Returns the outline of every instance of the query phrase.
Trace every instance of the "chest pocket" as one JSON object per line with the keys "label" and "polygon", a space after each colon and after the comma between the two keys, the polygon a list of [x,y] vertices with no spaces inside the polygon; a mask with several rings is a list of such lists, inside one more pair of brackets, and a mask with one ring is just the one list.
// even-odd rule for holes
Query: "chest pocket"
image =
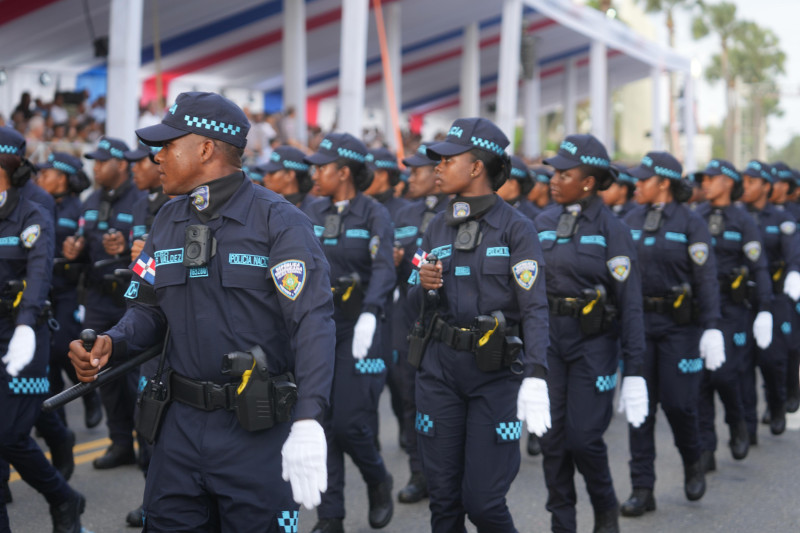
{"label": "chest pocket", "polygon": [[350,229],[346,229],[340,238],[344,243],[344,247],[350,249],[368,249],[371,235],[369,229],[359,228],[354,228]]}
{"label": "chest pocket", "polygon": [[578,262],[583,258],[591,258],[591,260],[600,260],[605,261],[606,255],[606,247],[598,244],[583,242],[581,242],[580,237],[576,236],[572,238],[577,240],[576,250],[578,255]]}
{"label": "chest pocket", "polygon": [[268,292],[269,291],[274,291],[274,284],[269,273],[269,268],[265,268],[254,266],[238,266],[225,264],[222,270],[222,286],[228,288],[234,288],[245,289]]}
{"label": "chest pocket", "polygon": [[493,275],[501,275],[510,276],[510,257],[484,257],[481,270],[482,274]]}
{"label": "chest pocket", "polygon": [[163,265],[156,267],[156,279],[154,285],[156,289],[185,284],[189,270],[179,263],[174,265]]}

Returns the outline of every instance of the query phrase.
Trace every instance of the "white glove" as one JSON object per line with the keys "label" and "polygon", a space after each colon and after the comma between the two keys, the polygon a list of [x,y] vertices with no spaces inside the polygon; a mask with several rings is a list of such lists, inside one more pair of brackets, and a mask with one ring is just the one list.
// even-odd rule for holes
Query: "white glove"
{"label": "white glove", "polygon": [[794,301],[798,301],[800,298],[800,274],[796,271],[790,271],[786,276],[784,280],[784,293],[788,296]]}
{"label": "white glove", "polygon": [[519,390],[517,402],[517,418],[522,421],[527,423],[528,432],[536,434],[539,437],[543,436],[551,426],[551,418],[549,397],[547,383],[541,378],[530,377],[523,379]]}
{"label": "white glove", "polygon": [[770,346],[772,341],[773,323],[773,318],[771,313],[767,311],[762,311],[757,314],[753,324],[753,336],[759,348],[764,349]]}
{"label": "white glove", "polygon": [[327,490],[327,443],[323,428],[316,420],[298,420],[292,424],[290,433],[282,449],[282,477],[284,481],[290,481],[294,501],[310,510],[321,503],[321,494]]}
{"label": "white glove", "polygon": [[721,367],[726,360],[724,344],[724,338],[722,332],[718,329],[709,329],[704,331],[700,339],[699,346],[700,357],[705,360],[705,368],[711,371],[713,371]]}
{"label": "white glove", "polygon": [[620,396],[618,412],[625,412],[628,421],[633,427],[638,428],[645,420],[649,413],[649,400],[647,387],[645,379],[640,376],[628,376],[623,378]]}
{"label": "white glove", "polygon": [[365,358],[372,344],[376,326],[376,316],[369,312],[362,312],[355,326],[352,349],[354,359],[361,360]]}
{"label": "white glove", "polygon": [[33,359],[36,346],[36,340],[34,331],[30,326],[24,325],[17,325],[8,345],[8,351],[2,358],[2,362],[6,364],[6,370],[9,375],[13,377],[17,376]]}
{"label": "white glove", "polygon": [[74,316],[77,322],[83,324],[85,317],[85,306],[81,305],[79,305],[75,312]]}

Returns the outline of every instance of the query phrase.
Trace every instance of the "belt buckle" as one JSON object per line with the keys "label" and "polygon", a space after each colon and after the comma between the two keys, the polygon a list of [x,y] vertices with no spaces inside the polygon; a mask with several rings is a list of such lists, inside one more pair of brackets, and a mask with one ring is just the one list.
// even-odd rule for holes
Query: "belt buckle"
{"label": "belt buckle", "polygon": [[216,384],[212,383],[205,383],[203,386],[204,401],[206,410],[214,410],[222,408],[226,408],[225,401],[224,402],[225,396],[222,396],[223,400],[224,401],[220,404],[215,397],[215,392],[223,393],[223,390],[217,389]]}

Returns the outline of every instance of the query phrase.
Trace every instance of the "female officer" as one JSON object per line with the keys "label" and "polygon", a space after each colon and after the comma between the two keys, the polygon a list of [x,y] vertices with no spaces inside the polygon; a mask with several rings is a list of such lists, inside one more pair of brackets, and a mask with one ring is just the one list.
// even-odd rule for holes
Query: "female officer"
{"label": "female officer", "polygon": [[559,532],[576,530],[574,472],[576,467],[584,477],[595,514],[595,532],[618,531],[618,503],[613,487],[603,435],[611,420],[613,396],[616,385],[620,341],[624,365],[619,410],[625,410],[629,422],[637,427],[643,423],[648,411],[647,385],[641,376],[644,345],[642,314],[641,282],[635,249],[628,229],[604,204],[596,192],[608,187],[614,178],[606,148],[592,135],[570,135],[562,142],[556,156],[544,161],[556,170],[550,184],[552,197],[562,208],[545,210],[535,221],[547,266],[545,271],[550,315],[550,342],[548,358],[553,428],[541,440],[545,478],[549,493],[547,508],[552,514],[552,529]]}
{"label": "female officer", "polygon": [[528,199],[538,211],[537,217],[542,211],[555,204],[550,197],[550,180],[552,177],[552,170],[544,166],[535,166],[530,169],[534,183],[533,187],[528,194]]}
{"label": "female officer", "polygon": [[[50,216],[20,195],[20,189],[30,177],[33,166],[22,157],[25,152],[25,139],[12,128],[2,127],[0,131],[0,351],[3,355],[0,367],[0,403],[4,411],[0,421],[0,458],[14,466],[23,479],[46,498],[50,506],[54,532],[60,533],[80,531],[80,517],[85,505],[84,497],[72,489],[46,458],[29,434],[39,413],[43,395],[48,393],[49,329],[42,313],[51,282],[55,235]],[[0,531],[10,531],[4,502],[0,501]]]}
{"label": "female officer", "polygon": [[265,187],[282,196],[308,215],[308,207],[318,199],[308,194],[313,186],[313,182],[310,175],[310,165],[304,161],[305,154],[300,149],[285,145],[276,148],[270,156],[270,161],[256,168],[264,176],[263,183]]}
{"label": "female officer", "polygon": [[748,279],[756,282],[755,306],[758,312],[753,328],[753,335],[761,348],[765,348],[770,344],[772,335],[771,286],[760,234],[757,225],[745,211],[733,204],[743,192],[741,175],[728,161],[713,158],[704,170],[702,186],[708,203],[698,206],[697,211],[706,221],[711,235],[721,295],[720,302],[722,318],[721,327],[724,336],[726,360],[716,371],[705,370],[701,384],[698,417],[703,463],[706,472],[716,470],[714,454],[716,447],[714,392],[718,393],[725,408],[725,420],[730,430],[729,446],[734,459],[743,460],[749,451],[749,437],[744,415],[740,381],[747,347],[749,311],[747,301]]}
{"label": "female officer", "polygon": [[494,194],[510,174],[510,160],[503,150],[510,142],[494,124],[484,118],[456,119],[444,141],[428,147],[429,157],[441,160],[435,171],[442,194],[456,194],[446,209],[431,221],[421,245],[439,260],[420,266],[419,283],[409,289],[409,304],[420,310],[423,300],[428,310],[425,327],[429,329],[429,340],[416,377],[416,431],[430,498],[431,528],[434,533],[464,531],[465,513],[481,532],[516,532],[514,524],[504,498],[520,466],[519,441],[525,420],[529,430],[541,436],[550,425],[549,404],[546,381],[546,298],[540,272],[542,257],[532,222]]}
{"label": "female officer", "polygon": [[620,219],[624,219],[627,214],[638,205],[633,198],[636,187],[637,180],[634,176],[630,175],[628,169],[622,165],[614,164],[613,167],[617,172],[616,178],[609,188],[599,193],[605,203]]}
{"label": "female officer", "polygon": [[542,211],[530,202],[527,197],[534,185],[534,182],[530,172],[525,163],[520,157],[515,156],[511,156],[511,165],[510,178],[498,189],[497,193],[499,197],[507,202],[526,216],[532,220]]}
{"label": "female officer", "polygon": [[[659,402],[671,426],[675,442],[683,462],[685,496],[692,501],[700,499],[705,490],[697,421],[697,403],[704,358],[706,367],[713,371],[724,362],[724,341],[720,329],[719,292],[714,259],[710,254],[711,238],[704,221],[683,203],[691,196],[691,184],[682,178],[682,166],[673,156],[665,152],[649,152],[638,166],[627,171],[636,181],[635,199],[641,206],[630,212],[623,220],[631,229],[642,274],[646,345],[643,374],[648,384],[650,410],[644,424],[637,428],[629,427],[630,460],[632,495],[621,507],[622,516],[639,516],[655,509],[653,490],[655,479],[655,414]],[[692,318],[694,304],[700,311],[696,321]]]}
{"label": "female officer", "polygon": [[335,369],[330,411],[325,422],[328,444],[328,488],[318,509],[318,522],[312,530],[316,533],[341,532],[344,515],[344,452],[351,456],[368,486],[370,527],[381,528],[388,524],[393,514],[392,479],[376,446],[377,405],[386,372],[377,325],[382,318],[395,282],[395,271],[392,252],[392,223],[386,208],[361,194],[369,183],[365,164],[367,150],[363,143],[347,133],[331,133],[323,139],[317,152],[304,159],[317,168],[313,178],[322,200],[313,204],[308,213],[330,264],[332,286],[334,293],[334,317],[337,332]]}

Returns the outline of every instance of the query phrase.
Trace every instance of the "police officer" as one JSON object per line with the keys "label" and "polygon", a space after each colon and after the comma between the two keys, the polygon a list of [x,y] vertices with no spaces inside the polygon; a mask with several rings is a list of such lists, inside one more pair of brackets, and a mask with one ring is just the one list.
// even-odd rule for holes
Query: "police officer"
{"label": "police officer", "polygon": [[313,181],[310,174],[310,167],[304,160],[305,154],[295,147],[284,145],[276,148],[272,153],[268,162],[256,168],[257,172],[263,175],[263,185],[274,192],[281,195],[300,210],[307,213],[310,205],[319,199],[309,193],[313,186]]}
{"label": "police officer", "polygon": [[427,337],[427,349],[409,348],[410,356],[419,367],[416,379],[416,431],[430,498],[432,532],[464,531],[465,514],[479,531],[517,532],[504,498],[520,466],[519,441],[525,421],[529,430],[541,436],[551,424],[546,378],[546,298],[540,273],[542,257],[531,220],[500,199],[496,192],[510,176],[511,163],[504,151],[510,142],[494,123],[482,118],[460,118],[453,123],[445,140],[427,147],[428,157],[440,159],[436,171],[441,193],[456,195],[431,222],[423,238],[422,249],[438,259],[421,265],[417,284],[409,289],[409,301],[417,310],[425,303],[426,310],[419,326]]}
{"label": "police officer", "polygon": [[542,211],[536,207],[526,198],[535,184],[528,168],[525,163],[520,157],[512,155],[511,158],[512,169],[511,167],[510,177],[497,191],[498,196],[510,204],[532,220]]}
{"label": "police officer", "polygon": [[402,390],[403,414],[401,437],[401,445],[408,454],[411,476],[407,484],[398,493],[398,500],[402,503],[415,503],[428,496],[427,482],[423,471],[414,427],[416,418],[415,379],[416,368],[408,362],[408,334],[418,313],[407,301],[408,280],[414,271],[412,261],[422,242],[423,235],[437,213],[443,211],[448,202],[448,196],[440,192],[436,182],[435,167],[439,161],[427,157],[427,146],[431,143],[421,143],[416,152],[402,161],[410,170],[407,196],[411,202],[399,211],[395,220],[394,240],[401,245],[393,250],[398,281],[398,298],[395,304],[395,314],[397,318],[393,332],[393,349],[396,354]]}
{"label": "police officer", "polygon": [[555,205],[550,196],[550,180],[552,177],[552,170],[544,166],[535,166],[530,169],[534,184],[528,195],[528,199],[539,212],[536,216],[549,207]]}
{"label": "police officer", "polygon": [[629,173],[627,168],[623,165],[617,164],[612,164],[617,173],[617,177],[608,189],[598,192],[604,202],[620,219],[624,219],[626,215],[636,207],[637,203],[634,199],[634,192],[636,188],[637,179]]}
{"label": "police officer", "polygon": [[545,270],[550,316],[550,342],[548,358],[553,427],[541,440],[545,478],[549,494],[547,508],[552,514],[552,531],[576,531],[574,473],[576,468],[584,476],[595,515],[595,532],[618,532],[618,503],[613,487],[603,435],[611,420],[620,346],[624,365],[619,407],[634,427],[641,426],[648,413],[648,394],[643,372],[642,359],[645,347],[642,317],[641,278],[634,245],[627,227],[604,205],[596,192],[607,188],[614,178],[606,148],[592,135],[570,135],[562,142],[556,155],[544,162],[556,169],[550,184],[552,199],[562,207],[548,210],[535,219],[547,266]]}
{"label": "police officer", "polygon": [[[792,339],[789,349],[789,357],[787,369],[787,412],[794,413],[800,408],[800,382],[798,378],[800,367],[800,306],[795,302],[792,326]],[[795,169],[790,169],[795,183],[787,189],[784,203],[782,204],[775,199],[775,193],[779,194],[780,188],[773,188],[773,196],[770,200],[777,205],[782,205],[800,222],[800,173]],[[797,292],[788,295],[797,302],[796,296],[800,297]],[[792,281],[790,285],[785,282],[785,287],[796,286],[797,282]],[[780,179],[779,183],[785,180]]]}
{"label": "police officer", "polygon": [[394,513],[391,493],[393,478],[386,468],[376,444],[378,398],[385,382],[386,365],[379,321],[384,319],[387,304],[395,283],[395,271],[392,255],[392,221],[385,207],[362,194],[369,184],[369,175],[365,164],[368,153],[363,143],[349,134],[331,133],[322,140],[317,152],[306,157],[304,161],[316,167],[313,179],[322,201],[315,203],[308,212],[331,267],[331,285],[334,292],[334,318],[336,325],[336,359],[330,409],[326,417],[326,435],[328,443],[328,489],[318,510],[318,522],[311,530],[321,533],[343,532],[344,504],[344,453],[350,455],[368,486],[369,522],[372,528],[386,527]]}
{"label": "police officer", "polygon": [[[77,533],[81,531],[80,517],[85,507],[85,498],[71,488],[60,473],[50,463],[29,434],[39,414],[42,400],[49,390],[47,371],[49,360],[49,331],[44,308],[51,282],[55,235],[51,215],[21,195],[21,189],[35,170],[25,158],[25,139],[12,128],[2,127],[0,131],[0,258],[0,352],[4,354],[0,368],[0,403],[3,407],[3,415],[0,419],[0,459],[13,465],[22,478],[45,497],[49,505],[55,533]],[[0,532],[10,532],[5,502],[0,500]]]}
{"label": "police officer", "polygon": [[721,294],[720,303],[722,316],[721,329],[724,334],[726,362],[715,371],[705,370],[701,384],[698,419],[705,472],[716,470],[714,454],[716,447],[714,392],[718,393],[725,408],[725,421],[730,431],[729,445],[734,459],[743,460],[749,451],[749,438],[742,400],[740,374],[744,366],[747,348],[750,310],[747,298],[749,279],[756,284],[755,308],[758,312],[751,332],[760,347],[765,348],[770,344],[772,335],[771,288],[763,246],[757,225],[743,209],[733,204],[743,193],[741,175],[728,161],[713,158],[703,171],[703,189],[708,203],[699,205],[697,212],[706,220],[711,236]]}
{"label": "police officer", "polygon": [[[691,196],[691,184],[682,177],[682,166],[670,153],[657,151],[648,153],[638,166],[625,173],[636,180],[635,200],[641,205],[628,213],[623,220],[630,227],[640,266],[644,299],[646,348],[642,373],[648,384],[649,412],[645,422],[638,428],[629,426],[631,484],[633,491],[630,498],[621,505],[621,515],[630,517],[639,516],[656,508],[653,492],[655,481],[655,414],[660,403],[670,425],[684,468],[684,493],[690,501],[700,500],[706,488],[698,431],[697,405],[703,366],[713,371],[724,362],[724,340],[720,329],[719,292],[715,262],[711,252],[711,238],[704,220],[683,203]],[[692,316],[695,305],[698,310],[696,319]]]}
{"label": "police officer", "polygon": [[[64,240],[63,255],[69,261],[88,260],[90,264],[87,280],[85,327],[102,331],[109,328],[121,318],[125,310],[123,282],[114,277],[113,270],[127,267],[131,259],[128,241],[133,225],[133,205],[143,196],[130,179],[129,164],[124,155],[129,149],[123,141],[103,136],[94,151],[87,153],[85,157],[94,161],[94,180],[99,187],[84,202],[79,225],[78,236],[69,236]],[[106,469],[134,463],[136,459],[133,447],[133,418],[138,372],[132,370],[126,378],[102,387],[100,392],[106,414],[111,444],[104,455],[94,460],[93,464],[96,469]]]}
{"label": "police officer", "polygon": [[[307,218],[274,193],[249,182],[240,167],[249,124],[243,112],[232,102],[214,93],[181,93],[160,124],[136,131],[145,144],[163,146],[154,158],[161,168],[164,193],[180,197],[162,207],[136,264],[129,296],[134,300],[121,321],[97,340],[91,353],[84,351],[79,341],[72,342],[70,356],[81,378],[87,381],[110,360],[121,361],[129,355],[161,341],[169,327],[164,358],[170,369],[147,386],[154,392],[163,378],[172,400],[162,418],[145,487],[146,531],[195,531],[280,532],[297,529],[297,501],[309,508],[318,503],[326,480],[324,431],[317,420],[327,407],[332,369],[333,325],[327,266]],[[293,373],[296,378],[296,405],[292,408]]]}
{"label": "police officer", "polygon": [[785,431],[786,423],[785,413],[788,352],[791,333],[793,303],[785,293],[785,279],[789,280],[789,289],[800,290],[800,287],[792,287],[800,277],[798,273],[800,257],[796,232],[797,222],[790,213],[770,203],[769,199],[780,170],[756,160],[751,160],[742,174],[744,192],[741,199],[759,227],[763,244],[762,252],[766,257],[773,289],[772,309],[773,321],[772,342],[765,350],[749,343],[742,374],[742,395],[751,446],[757,442],[757,432],[755,366],[759,365],[763,376],[767,402],[767,413],[772,435],[780,435]]}

